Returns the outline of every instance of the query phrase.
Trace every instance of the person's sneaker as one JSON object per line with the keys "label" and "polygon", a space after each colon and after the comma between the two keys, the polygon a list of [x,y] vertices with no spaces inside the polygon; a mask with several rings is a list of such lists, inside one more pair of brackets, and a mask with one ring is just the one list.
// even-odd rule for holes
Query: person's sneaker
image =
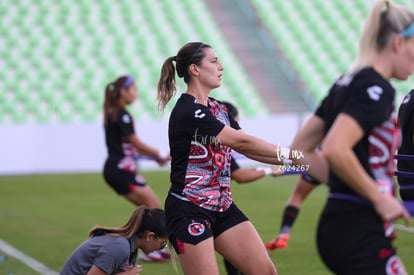
{"label": "person's sneaker", "polygon": [[141,251],[139,255],[139,259],[145,262],[166,262],[167,260],[167,259],[163,257],[159,251],[155,251],[148,254],[145,254],[145,253]]}
{"label": "person's sneaker", "polygon": [[275,239],[270,241],[265,244],[266,248],[270,250],[274,250],[280,248],[285,248],[288,246],[288,242],[290,237],[290,234],[286,233],[287,234],[282,234],[278,235]]}

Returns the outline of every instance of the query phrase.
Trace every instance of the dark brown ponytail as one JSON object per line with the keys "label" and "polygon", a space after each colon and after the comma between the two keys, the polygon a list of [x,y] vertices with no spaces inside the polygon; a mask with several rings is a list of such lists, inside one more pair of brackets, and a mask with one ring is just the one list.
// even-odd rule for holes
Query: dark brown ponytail
{"label": "dark brown ponytail", "polygon": [[122,86],[126,81],[128,78],[128,76],[121,76],[116,80],[107,84],[105,90],[105,98],[103,106],[103,112],[104,126],[106,127],[108,119],[109,118],[112,120],[116,120],[119,106],[118,101],[120,97],[120,90]]}
{"label": "dark brown ponytail", "polygon": [[[190,76],[188,70],[188,66],[192,64],[200,65],[202,60],[205,56],[203,48],[211,48],[210,46],[201,42],[191,42],[184,45],[178,52],[176,56],[173,56],[166,59],[162,66],[160,78],[158,84],[158,93],[157,97],[159,110],[163,110],[171,98],[175,95],[176,91],[176,87],[175,70],[177,73],[178,77],[183,78],[186,84],[190,80]],[[176,65],[172,64],[175,60]]]}

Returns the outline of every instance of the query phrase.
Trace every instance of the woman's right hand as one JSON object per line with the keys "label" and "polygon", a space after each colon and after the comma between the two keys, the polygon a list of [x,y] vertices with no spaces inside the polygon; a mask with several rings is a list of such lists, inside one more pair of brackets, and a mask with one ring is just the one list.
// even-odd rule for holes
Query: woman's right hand
{"label": "woman's right hand", "polygon": [[163,154],[159,154],[159,155],[156,160],[157,162],[160,166],[164,166],[168,164],[169,161],[171,161],[171,157],[170,153],[167,153]]}
{"label": "woman's right hand", "polygon": [[[143,270],[143,268],[141,265],[138,265],[134,266],[130,266],[127,270],[117,273],[114,274],[116,275],[140,275]],[[94,265],[92,267],[87,274],[88,275],[103,275],[108,274],[98,267]]]}
{"label": "woman's right hand", "polygon": [[384,222],[392,222],[398,219],[403,218],[407,226],[411,225],[410,215],[403,205],[395,198],[389,195],[383,193],[379,193],[380,195],[372,202],[376,211],[380,216]]}
{"label": "woman's right hand", "polygon": [[274,177],[276,177],[284,175],[284,172],[282,168],[281,170],[281,165],[275,167],[271,167],[272,171],[270,175]]}
{"label": "woman's right hand", "polygon": [[136,265],[131,267],[127,270],[123,272],[119,273],[116,274],[118,275],[140,275],[143,270],[143,269],[142,265]]}

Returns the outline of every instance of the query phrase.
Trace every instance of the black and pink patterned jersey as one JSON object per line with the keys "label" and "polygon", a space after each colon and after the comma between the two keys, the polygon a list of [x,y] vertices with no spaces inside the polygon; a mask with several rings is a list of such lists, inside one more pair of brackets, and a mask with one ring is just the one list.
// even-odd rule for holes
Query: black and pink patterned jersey
{"label": "black and pink patterned jersey", "polygon": [[127,137],[135,133],[134,126],[134,122],[132,117],[124,108],[119,108],[117,114],[115,121],[108,116],[106,125],[105,130],[106,144],[108,152],[108,159],[110,159],[117,164],[119,169],[130,171],[132,173],[136,173],[137,166],[135,157],[137,153],[135,148],[127,139]]}
{"label": "black and pink patterned jersey", "polygon": [[[326,134],[329,130],[340,112],[351,116],[358,124],[364,132],[363,138],[355,145],[353,149],[359,161],[365,170],[377,183],[379,189],[385,193],[394,195],[395,189],[395,182],[393,174],[395,169],[394,158],[394,154],[399,145],[400,135],[398,120],[394,106],[395,90],[389,82],[371,68],[365,68],[352,75],[345,75],[338,79],[327,96],[316,111],[316,115],[322,118],[325,122],[325,132]],[[330,171],[329,182],[331,192],[336,193],[355,194],[355,192],[334,173]]]}
{"label": "black and pink patterned jersey", "polygon": [[220,212],[225,211],[232,204],[232,197],[230,187],[231,177],[230,179],[231,151],[229,147],[221,145],[217,136],[226,125],[240,130],[238,123],[228,116],[226,107],[212,98],[208,98],[208,107],[198,103],[194,97],[188,94],[182,94],[178,100],[171,114],[169,122],[169,135],[170,153],[172,158],[171,165],[171,193],[175,196],[181,199],[190,201],[199,206],[209,210]]}

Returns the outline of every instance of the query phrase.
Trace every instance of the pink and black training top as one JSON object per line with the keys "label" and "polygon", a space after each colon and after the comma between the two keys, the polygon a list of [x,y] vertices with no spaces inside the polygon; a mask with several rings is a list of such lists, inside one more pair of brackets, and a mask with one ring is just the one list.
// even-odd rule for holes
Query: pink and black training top
{"label": "pink and black training top", "polygon": [[[394,154],[399,144],[400,136],[399,125],[394,105],[395,95],[395,91],[391,84],[372,68],[365,68],[353,74],[348,74],[343,76],[337,80],[326,97],[322,102],[315,114],[324,120],[325,124],[325,134],[329,131],[340,113],[346,114],[353,118],[363,131],[363,135],[362,139],[358,141],[353,150],[359,162],[364,169],[377,184],[378,188],[383,192],[395,196],[395,190],[394,169],[395,171]],[[340,199],[359,197],[342,179],[331,170],[329,175],[330,197]]]}
{"label": "pink and black training top", "polygon": [[169,122],[169,137],[170,153],[172,158],[171,165],[171,184],[170,193],[174,196],[180,199],[191,202],[205,209],[218,212],[222,212],[228,209],[232,202],[232,197],[230,188],[231,176],[230,166],[231,164],[231,148],[220,144],[217,136],[226,125],[236,129],[240,129],[238,123],[228,115],[226,107],[224,105],[212,98],[208,98],[208,106],[201,105],[193,96],[187,94],[182,94],[178,100],[171,114]]}

